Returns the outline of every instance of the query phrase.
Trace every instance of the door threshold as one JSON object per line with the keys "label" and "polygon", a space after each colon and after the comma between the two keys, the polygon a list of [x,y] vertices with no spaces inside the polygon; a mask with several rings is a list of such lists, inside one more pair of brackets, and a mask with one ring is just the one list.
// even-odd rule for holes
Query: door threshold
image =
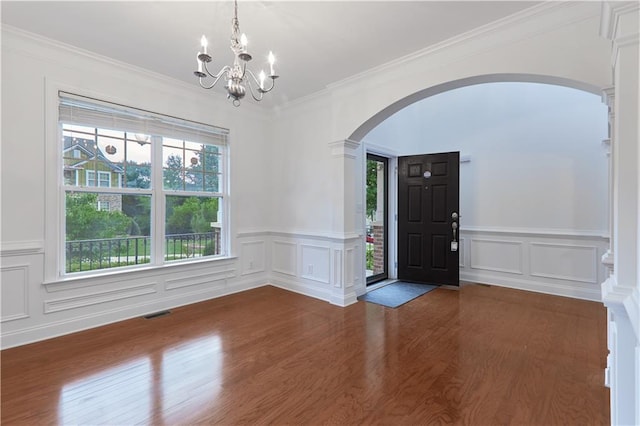
{"label": "door threshold", "polygon": [[367,292],[372,291],[387,285],[398,281],[398,279],[394,279],[390,278],[391,279],[386,279],[370,285],[366,287]]}

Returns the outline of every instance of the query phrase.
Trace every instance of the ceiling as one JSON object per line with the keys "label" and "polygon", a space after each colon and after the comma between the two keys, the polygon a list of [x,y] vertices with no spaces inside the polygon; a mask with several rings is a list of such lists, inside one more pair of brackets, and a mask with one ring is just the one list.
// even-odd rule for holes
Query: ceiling
{"label": "ceiling", "polygon": [[[267,52],[272,49],[276,56],[276,72],[281,76],[266,105],[281,104],[319,91],[332,83],[375,67],[535,5],[540,2],[518,1],[241,1],[238,6],[240,29],[248,35],[249,51],[253,56],[252,67],[256,72],[266,65]],[[4,1],[0,2],[3,23],[124,62],[197,85],[197,79],[193,76],[201,34],[207,35],[213,57],[213,71],[233,62],[229,42],[233,5],[231,1]]]}

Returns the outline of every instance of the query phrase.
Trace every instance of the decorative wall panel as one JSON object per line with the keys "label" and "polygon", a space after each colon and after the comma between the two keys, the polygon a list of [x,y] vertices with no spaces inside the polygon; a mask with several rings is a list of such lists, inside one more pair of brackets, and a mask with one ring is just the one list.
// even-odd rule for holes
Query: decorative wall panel
{"label": "decorative wall panel", "polygon": [[10,321],[29,317],[28,308],[28,284],[29,280],[28,265],[16,265],[8,267],[2,267],[0,276],[1,302],[2,311],[1,322]]}
{"label": "decorative wall panel", "polygon": [[472,269],[518,274],[523,274],[522,263],[522,242],[505,240],[491,239],[480,239],[474,238],[470,240],[470,264]]}
{"label": "decorative wall panel", "polygon": [[596,284],[598,283],[597,271],[598,257],[597,247],[565,244],[554,244],[534,242],[530,244],[530,275],[538,277],[572,281]]}
{"label": "decorative wall panel", "polygon": [[273,241],[272,246],[272,262],[271,271],[295,277],[297,274],[297,245],[296,243],[280,241]]}

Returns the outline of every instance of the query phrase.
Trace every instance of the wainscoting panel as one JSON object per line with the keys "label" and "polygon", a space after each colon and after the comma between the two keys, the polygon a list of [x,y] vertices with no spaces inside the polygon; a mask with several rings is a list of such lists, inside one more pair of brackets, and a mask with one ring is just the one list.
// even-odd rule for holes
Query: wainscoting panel
{"label": "wainscoting panel", "polygon": [[266,271],[266,245],[264,240],[259,240],[257,241],[251,241],[241,242],[241,250],[240,257],[242,266],[241,275],[254,274]]}
{"label": "wainscoting panel", "polygon": [[294,242],[279,241],[277,240],[272,242],[272,265],[271,270],[274,272],[295,277],[297,276],[297,244]]}
{"label": "wainscoting panel", "polygon": [[459,243],[458,249],[459,253],[459,266],[460,268],[464,268],[467,264],[467,262],[465,256],[466,252],[465,247],[465,238],[460,238],[458,239]]}
{"label": "wainscoting panel", "polygon": [[505,240],[470,238],[470,264],[472,269],[515,274],[523,274],[522,265],[522,242]]}
{"label": "wainscoting panel", "polygon": [[524,230],[463,228],[461,232],[460,245],[460,277],[463,282],[472,282],[509,287],[524,290],[597,301],[601,300],[600,283],[606,279],[606,269],[599,260],[608,248],[608,237],[591,232],[544,230]]}
{"label": "wainscoting panel", "polygon": [[140,296],[152,294],[157,292],[157,282],[152,282],[123,288],[106,291],[101,291],[79,296],[74,296],[44,301],[44,314],[81,308],[104,303],[113,302]]}
{"label": "wainscoting panel", "polygon": [[302,271],[301,277],[306,279],[315,281],[326,284],[330,283],[330,248],[316,245],[302,244],[300,246],[301,251]]}
{"label": "wainscoting panel", "polygon": [[355,265],[357,264],[356,260],[356,256],[358,252],[357,247],[354,247],[345,249],[345,255],[344,259],[345,263],[344,265],[345,271],[345,288],[350,288],[355,285],[355,281],[358,275],[355,272]]}
{"label": "wainscoting panel", "polygon": [[29,301],[28,292],[29,276],[28,265],[15,265],[7,267],[0,268],[1,307],[2,309],[1,322],[5,322],[10,321],[27,318],[29,315]]}
{"label": "wainscoting panel", "polygon": [[597,271],[598,257],[598,248],[594,246],[573,245],[565,244],[555,244],[532,242],[530,245],[530,271],[531,276],[596,284],[598,283]]}
{"label": "wainscoting panel", "polygon": [[343,254],[343,250],[339,249],[333,249],[333,262],[332,266],[333,276],[333,286],[336,288],[341,288],[343,285],[344,269]]}
{"label": "wainscoting panel", "polygon": [[271,271],[269,282],[275,286],[316,298],[341,306],[345,306],[356,302],[356,294],[364,293],[364,259],[361,260],[363,236],[353,234],[324,236],[315,234],[274,232],[272,236]]}
{"label": "wainscoting panel", "polygon": [[233,278],[235,271],[232,269],[226,269],[218,271],[191,275],[187,277],[179,277],[165,280],[165,290],[173,290],[182,289],[186,287],[200,286],[203,285],[211,286],[215,284],[219,286],[224,286],[226,278],[227,279]]}

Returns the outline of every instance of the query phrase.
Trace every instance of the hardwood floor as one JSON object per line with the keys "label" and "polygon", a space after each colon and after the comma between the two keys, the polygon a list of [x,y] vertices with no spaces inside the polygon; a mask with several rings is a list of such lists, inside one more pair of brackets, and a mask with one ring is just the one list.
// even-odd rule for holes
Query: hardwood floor
{"label": "hardwood floor", "polygon": [[5,425],[62,424],[359,424],[584,425],[609,423],[609,390],[602,385],[606,354],[606,315],[602,304],[494,287],[467,284],[459,291],[437,289],[394,310],[363,302],[344,308],[269,286],[173,310],[170,315],[148,320],[139,318],[1,352],[1,424]]}

